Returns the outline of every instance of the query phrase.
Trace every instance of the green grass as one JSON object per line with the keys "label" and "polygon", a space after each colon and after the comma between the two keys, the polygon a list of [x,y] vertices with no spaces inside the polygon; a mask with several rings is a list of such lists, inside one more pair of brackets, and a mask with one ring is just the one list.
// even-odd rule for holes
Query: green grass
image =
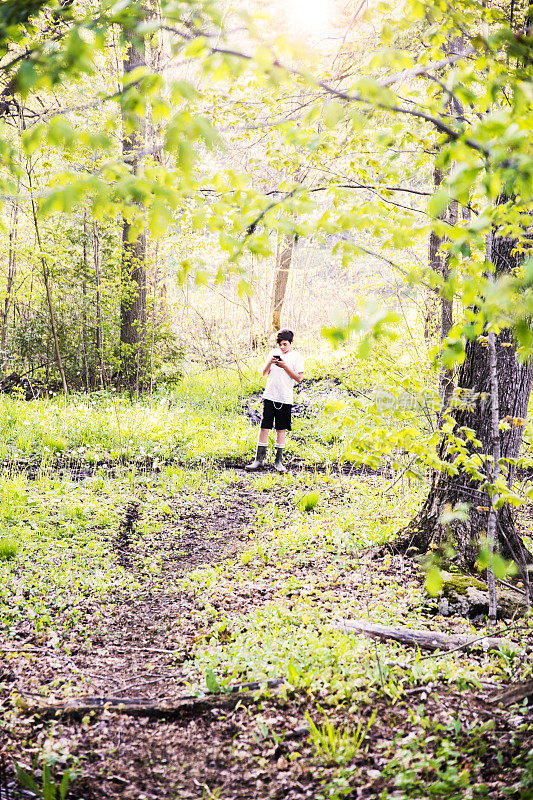
{"label": "green grass", "polygon": [[[161,573],[162,548],[159,532],[180,520],[176,507],[205,509],[225,491],[242,483],[239,472],[166,466],[159,474],[124,470],[112,479],[100,473],[80,484],[45,477],[33,482],[24,477],[0,479],[0,511],[3,528],[21,544],[16,560],[0,561],[0,614],[3,636],[9,640],[21,626],[66,652],[107,632],[98,628],[101,604],[133,601],[147,591],[163,591],[194,600],[194,627],[201,632],[189,649],[187,659],[181,666],[185,694],[216,686],[223,691],[235,682],[282,677],[288,682],[276,701],[281,707],[295,692],[312,719],[308,759],[324,776],[324,798],[349,796],[358,764],[372,741],[376,703],[413,705],[409,691],[446,684],[459,691],[479,687],[480,679],[501,680],[504,655],[495,653],[471,659],[461,651],[424,659],[394,643],[380,644],[339,631],[335,623],[338,618],[361,617],[422,628],[429,624],[423,614],[422,579],[406,581],[391,569],[391,556],[370,560],[366,548],[388,541],[416,511],[425,487],[400,481],[384,496],[382,481],[375,478],[348,479],[328,474],[265,475],[249,476],[250,489],[265,497],[266,505],[256,509],[249,545],[235,557],[201,567],[183,577]],[[383,780],[402,796],[417,798],[425,780],[432,787],[430,796],[446,797],[445,790],[475,787],[479,766],[467,737],[479,731],[465,731],[464,748],[471,754],[472,768],[465,773],[462,752],[448,731],[434,730],[432,746],[425,747],[425,739],[399,739],[383,768]],[[114,544],[125,506],[133,498],[143,506],[136,536],[143,549],[133,570],[118,566]],[[298,499],[316,492],[321,499],[310,512],[299,507]],[[72,694],[70,684],[53,683],[48,690]],[[416,725],[431,724],[420,711]],[[267,594],[253,602],[258,587]]]}
{"label": "green grass", "polygon": [[241,398],[259,386],[255,372],[247,375],[212,370],[185,379],[178,389],[132,403],[127,397],[105,392],[89,395],[71,395],[66,401],[56,398],[27,402],[8,396],[0,397],[0,459],[7,461],[35,457],[49,459],[60,457],[92,462],[97,461],[152,457],[166,460],[173,457],[186,461],[194,461],[242,456],[251,449],[255,433],[241,412]]}
{"label": "green grass", "polygon": [[[396,487],[396,493],[383,499],[378,481],[363,478],[346,484],[337,498],[338,480],[307,476],[285,484],[285,491],[292,499],[294,511],[287,517],[280,513],[281,494],[257,516],[257,540],[235,560],[197,570],[182,581],[182,588],[196,597],[204,612],[203,625],[214,633],[196,648],[196,656],[188,668],[192,685],[202,685],[206,672],[213,671],[221,687],[237,681],[288,676],[293,686],[327,698],[326,703],[368,701],[368,691],[382,691],[393,700],[401,698],[408,687],[436,680],[474,686],[484,671],[496,673],[499,658],[488,657],[481,672],[461,652],[442,661],[430,659],[420,662],[413,656],[410,671],[386,664],[405,658],[403,649],[395,644],[376,645],[363,638],[350,636],[335,629],[334,623],[337,618],[370,618],[385,624],[404,624],[424,628],[422,581],[408,584],[390,578],[390,557],[369,563],[363,557],[364,548],[388,541],[413,514],[422,496],[412,487]],[[250,584],[271,587],[272,599],[240,614],[228,613],[241,591],[246,597]],[[298,509],[296,500],[307,480],[313,480],[324,499],[311,514]],[[217,632],[222,625],[225,635],[220,640]]]}
{"label": "green grass", "polygon": [[0,512],[3,526],[18,543],[18,557],[12,561],[0,561],[0,617],[4,635],[25,620],[30,620],[36,632],[58,626],[61,633],[76,629],[82,636],[85,617],[98,601],[116,591],[135,591],[136,582],[117,564],[112,552],[112,543],[129,489],[129,479],[111,481],[100,476],[96,476],[82,485],[56,479],[45,478],[32,482],[23,477],[0,480]]}
{"label": "green grass", "polygon": [[353,729],[346,727],[338,727],[326,717],[322,723],[316,724],[308,713],[307,717],[310,727],[310,739],[314,747],[316,756],[322,761],[329,765],[339,765],[348,764],[352,761],[363,745],[365,738],[377,715],[377,711],[375,709],[365,726],[362,721]]}
{"label": "green grass", "polygon": [[[8,463],[20,460],[54,461],[58,459],[97,463],[122,460],[155,460],[204,465],[224,461],[239,462],[249,457],[256,443],[257,431],[242,412],[242,400],[262,388],[264,381],[260,376],[261,356],[257,356],[240,369],[211,369],[186,375],[180,383],[170,388],[162,387],[152,396],[133,402],[126,396],[110,392],[97,392],[91,395],[71,395],[65,401],[60,397],[27,402],[13,396],[0,396],[0,459]],[[294,419],[293,434],[288,440],[286,456],[303,459],[310,465],[337,464],[345,460],[377,467],[384,458],[395,458],[407,443],[417,447],[421,457],[427,457],[435,442],[418,407],[403,408],[401,393],[407,377],[405,367],[392,369],[390,359],[394,355],[381,348],[370,363],[359,361],[350,350],[332,351],[322,348],[307,365],[306,377],[334,378],[344,389],[367,384],[366,392],[385,388],[398,401],[392,410],[376,407],[371,397],[345,395],[339,401],[328,404],[325,400],[314,407],[310,418]],[[430,380],[429,373],[422,380],[415,364],[410,364],[409,380],[416,381],[421,391]]]}
{"label": "green grass", "polygon": [[[307,752],[314,769],[324,771],[323,799],[349,796],[358,767],[380,718],[373,715],[377,703],[414,708],[412,723],[417,732],[407,739],[405,731],[380,755],[381,797],[420,797],[427,788],[430,797],[483,796],[475,748],[483,741],[479,726],[459,731],[436,728],[417,701],[438,686],[461,692],[487,681],[527,679],[531,674],[530,661],[511,662],[508,652],[483,654],[474,659],[459,650],[444,657],[423,657],[394,643],[378,643],[339,631],[337,619],[364,618],[387,624],[448,629],[450,622],[424,616],[423,574],[405,578],[390,554],[371,559],[372,548],[388,543],[415,514],[425,496],[426,482],[407,473],[352,477],[338,474],[334,468],[347,449],[358,462],[378,463],[386,453],[400,464],[399,447],[408,425],[423,457],[431,437],[416,439],[424,425],[413,416],[390,417],[387,429],[377,427],[378,413],[368,404],[335,413],[323,406],[311,419],[296,420],[288,452],[305,460],[308,470],[281,476],[273,472],[248,475],[216,465],[222,459],[244,460],[253,450],[258,430],[241,413],[241,400],[261,385],[258,376],[219,371],[190,375],[177,388],[134,403],[109,393],[25,403],[5,396],[0,399],[3,458],[37,457],[52,460],[59,455],[90,461],[134,459],[112,475],[103,467],[80,483],[42,469],[34,481],[23,475],[0,474],[0,620],[4,639],[33,635],[66,651],[101,634],[102,607],[157,591],[188,597],[194,606],[194,628],[200,632],[188,649],[182,672],[184,694],[244,681],[283,677],[287,682],[276,703],[298,698],[311,720]],[[241,492],[246,484],[250,495],[238,494],[239,502],[253,504],[249,538],[234,556],[195,569],[186,575],[165,573],[162,565],[184,516],[206,513],[229,492]],[[142,511],[135,535],[134,568],[127,569],[118,563],[116,543],[125,508],[134,499]],[[372,377],[370,365],[361,367],[346,353],[332,359],[328,371],[345,385],[361,385]],[[149,456],[163,461],[159,472],[135,468],[135,460]],[[526,798],[527,775],[515,796]],[[206,531],[211,538],[219,535],[215,528]],[[327,469],[312,471],[317,462]]]}
{"label": "green grass", "polygon": [[17,556],[19,549],[18,543],[12,538],[8,538],[0,537],[0,561],[9,561],[13,559]]}

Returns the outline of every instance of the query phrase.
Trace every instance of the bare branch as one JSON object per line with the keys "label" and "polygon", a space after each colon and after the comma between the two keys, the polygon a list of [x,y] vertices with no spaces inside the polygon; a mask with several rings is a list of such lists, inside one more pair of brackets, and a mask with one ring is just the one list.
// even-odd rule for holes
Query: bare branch
{"label": "bare branch", "polygon": [[472,47],[460,53],[453,54],[445,58],[438,61],[431,62],[425,65],[420,65],[391,76],[388,78],[378,82],[380,86],[384,88],[412,77],[427,76],[433,71],[438,70],[455,63],[460,60],[468,57],[477,51]]}

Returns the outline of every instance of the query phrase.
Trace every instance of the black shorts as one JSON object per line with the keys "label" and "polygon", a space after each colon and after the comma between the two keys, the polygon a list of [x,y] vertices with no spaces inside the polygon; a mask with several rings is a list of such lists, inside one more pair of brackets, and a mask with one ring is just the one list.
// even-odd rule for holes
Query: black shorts
{"label": "black shorts", "polygon": [[288,404],[274,402],[268,399],[263,399],[263,413],[261,423],[261,428],[268,429],[272,429],[273,427],[277,430],[291,430],[291,417],[292,405]]}

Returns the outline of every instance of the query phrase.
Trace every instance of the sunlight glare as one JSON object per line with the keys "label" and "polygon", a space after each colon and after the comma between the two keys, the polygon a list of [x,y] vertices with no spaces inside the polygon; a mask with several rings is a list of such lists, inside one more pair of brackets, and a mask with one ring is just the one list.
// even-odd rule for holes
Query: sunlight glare
{"label": "sunlight glare", "polygon": [[289,25],[293,31],[299,34],[309,34],[318,36],[327,34],[330,27],[330,18],[332,11],[332,0],[286,0],[287,14]]}

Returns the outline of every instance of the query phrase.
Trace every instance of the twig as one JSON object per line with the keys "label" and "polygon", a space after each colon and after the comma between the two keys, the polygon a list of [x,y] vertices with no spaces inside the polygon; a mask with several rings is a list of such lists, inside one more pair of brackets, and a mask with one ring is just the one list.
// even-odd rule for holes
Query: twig
{"label": "twig", "polygon": [[[422,657],[421,658],[411,662],[388,662],[386,663],[406,669],[410,668],[412,664],[419,663],[426,660],[442,658],[465,648],[465,643],[451,649]],[[500,634],[511,631],[530,630],[530,627],[526,625],[510,625],[496,633]],[[487,638],[484,634],[477,639],[472,639],[470,645]],[[505,644],[509,644],[508,642],[504,642]]]}
{"label": "twig", "polygon": [[418,458],[415,455],[409,462],[405,468],[394,481],[387,486],[381,493],[384,494],[388,493],[392,488],[409,470],[414,461]]}
{"label": "twig", "polygon": [[504,580],[497,578],[497,582],[510,589],[514,591],[527,597],[527,591],[516,586],[514,586]]}
{"label": "twig", "polygon": [[259,223],[270,210],[281,204],[294,195],[298,187],[295,187],[294,189],[287,193],[280,199],[273,202],[268,205],[246,229],[246,239],[250,237],[253,234]]}

